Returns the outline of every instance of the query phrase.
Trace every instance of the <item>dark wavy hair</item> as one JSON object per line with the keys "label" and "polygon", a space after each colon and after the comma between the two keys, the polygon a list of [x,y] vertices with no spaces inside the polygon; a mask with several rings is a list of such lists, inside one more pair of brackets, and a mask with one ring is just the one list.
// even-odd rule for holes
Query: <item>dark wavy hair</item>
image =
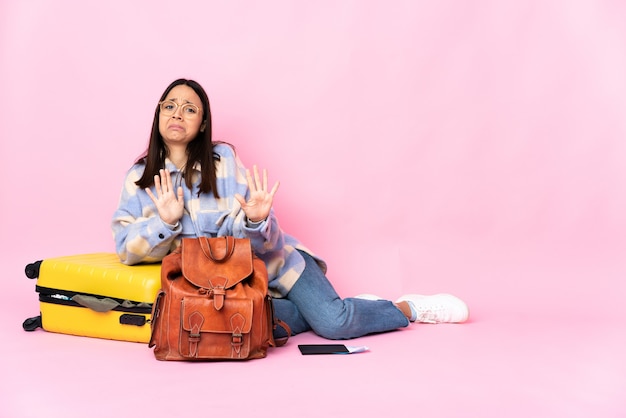
{"label": "dark wavy hair", "polygon": [[[205,127],[199,131],[197,135],[187,146],[187,163],[184,169],[183,177],[188,188],[192,189],[193,169],[196,162],[201,164],[201,180],[199,188],[199,194],[213,192],[214,196],[219,198],[216,183],[216,161],[219,161],[219,155],[215,154],[213,150],[211,113],[208,96],[202,86],[197,81],[182,78],[174,81],[168,86],[160,97],[159,102],[163,101],[174,87],[181,85],[189,86],[201,99],[203,120],[201,126]],[[157,103],[155,111],[148,148],[136,162],[138,164],[146,164],[142,177],[135,184],[141,188],[147,188],[154,185],[154,176],[159,174],[159,170],[165,168],[165,160],[168,155],[167,147],[159,131],[159,123],[160,107]]]}

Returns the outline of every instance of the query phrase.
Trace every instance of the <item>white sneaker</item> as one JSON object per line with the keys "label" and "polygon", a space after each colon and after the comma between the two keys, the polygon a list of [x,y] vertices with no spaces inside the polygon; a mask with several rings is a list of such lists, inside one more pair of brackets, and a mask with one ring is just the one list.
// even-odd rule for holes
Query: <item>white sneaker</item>
{"label": "white sneaker", "polygon": [[461,323],[466,321],[469,316],[469,310],[467,305],[460,299],[450,294],[442,294],[444,293],[429,296],[416,294],[410,294],[404,295],[397,300],[396,303],[403,301],[409,302],[414,310],[416,315],[415,322],[428,323],[434,324],[439,323]]}
{"label": "white sneaker", "polygon": [[384,299],[376,295],[370,294],[361,294],[359,295],[353,297],[353,298],[369,300],[381,300]]}

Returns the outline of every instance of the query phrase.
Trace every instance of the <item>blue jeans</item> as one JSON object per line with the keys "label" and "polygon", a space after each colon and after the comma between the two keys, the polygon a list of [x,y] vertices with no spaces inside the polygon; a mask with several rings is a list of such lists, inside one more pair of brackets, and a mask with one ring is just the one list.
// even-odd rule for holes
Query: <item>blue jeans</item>
{"label": "blue jeans", "polygon": [[[286,298],[273,299],[275,316],[285,322],[290,326],[293,335],[311,330],[322,337],[333,340],[356,338],[367,334],[385,332],[408,326],[410,322],[406,317],[391,301],[381,300],[368,300],[352,298],[341,299],[325,275],[312,257],[304,252],[300,252],[305,259],[306,266],[304,271],[288,294]],[[273,334],[277,338],[283,337],[287,334],[279,325]]]}

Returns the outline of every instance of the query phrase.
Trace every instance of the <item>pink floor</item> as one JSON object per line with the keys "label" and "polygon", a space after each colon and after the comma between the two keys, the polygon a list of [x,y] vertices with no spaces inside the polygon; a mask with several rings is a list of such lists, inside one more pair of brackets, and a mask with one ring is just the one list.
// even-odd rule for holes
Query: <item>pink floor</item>
{"label": "pink floor", "polygon": [[[482,296],[478,289],[463,296],[471,306],[471,321],[462,325],[415,325],[400,331],[356,339],[348,344],[370,346],[370,352],[350,355],[301,356],[297,344],[326,342],[311,333],[294,336],[285,347],[272,349],[267,358],[244,363],[180,363],[156,361],[146,345],[48,333],[40,330],[29,334],[21,329],[22,320],[39,312],[33,282],[24,277],[22,261],[2,260],[8,271],[0,325],[3,337],[1,352],[0,417],[67,417],[200,416],[311,417],[401,416],[446,417],[626,417],[626,333],[624,309],[620,304],[624,289],[609,290],[596,286],[578,293],[546,288],[535,297],[501,298]],[[607,283],[618,283],[624,276],[623,264],[598,267]],[[569,271],[573,283],[590,283],[587,270]]]}

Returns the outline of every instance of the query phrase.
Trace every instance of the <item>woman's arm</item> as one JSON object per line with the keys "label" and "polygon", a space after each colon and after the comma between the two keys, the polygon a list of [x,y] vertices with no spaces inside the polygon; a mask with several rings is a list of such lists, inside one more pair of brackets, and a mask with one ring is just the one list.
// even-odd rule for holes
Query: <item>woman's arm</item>
{"label": "woman's arm", "polygon": [[[218,236],[231,235],[238,237],[246,237],[250,239],[254,251],[258,255],[273,253],[275,257],[283,252],[284,238],[277,219],[272,208],[273,198],[278,188],[278,182],[268,191],[267,171],[262,176],[256,168],[251,173],[229,147],[221,146],[218,149],[221,157],[218,167],[218,183],[221,199],[227,199],[232,210],[219,226]],[[250,221],[261,221],[255,223]]]}
{"label": "woman's arm", "polygon": [[111,223],[117,253],[124,264],[132,265],[144,262],[157,262],[170,252],[176,237],[183,231],[180,223],[169,225],[161,220],[156,207],[146,192],[134,184],[141,172],[141,167],[135,166],[128,173],[125,179],[118,206]]}

